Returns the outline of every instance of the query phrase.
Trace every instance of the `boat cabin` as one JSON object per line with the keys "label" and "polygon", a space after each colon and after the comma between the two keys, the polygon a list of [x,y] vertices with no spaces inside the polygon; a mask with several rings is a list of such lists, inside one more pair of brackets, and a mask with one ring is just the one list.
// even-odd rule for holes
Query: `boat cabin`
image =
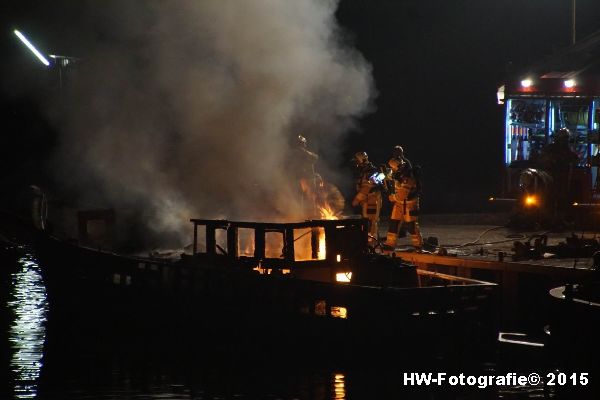
{"label": "boat cabin", "polygon": [[300,279],[324,282],[350,282],[380,286],[385,274],[388,284],[407,286],[418,286],[415,267],[387,257],[374,255],[368,244],[368,224],[366,219],[315,220],[293,223],[241,222],[222,220],[191,219],[194,226],[193,257],[203,260],[210,260],[211,264],[244,267],[255,270],[262,274],[278,274]]}

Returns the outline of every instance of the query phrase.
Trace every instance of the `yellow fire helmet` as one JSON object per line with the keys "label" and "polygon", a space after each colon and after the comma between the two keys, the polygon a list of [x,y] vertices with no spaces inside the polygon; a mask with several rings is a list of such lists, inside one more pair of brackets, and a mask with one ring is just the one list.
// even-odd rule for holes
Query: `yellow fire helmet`
{"label": "yellow fire helmet", "polygon": [[364,152],[359,152],[355,153],[354,157],[358,165],[368,162],[368,157],[367,153],[363,151]]}
{"label": "yellow fire helmet", "polygon": [[403,158],[404,156],[404,152],[403,147],[399,146],[401,145],[396,145],[393,150],[392,153],[392,157],[395,158]]}
{"label": "yellow fire helmet", "polygon": [[399,158],[391,158],[388,162],[388,164],[394,172],[395,172],[403,168],[405,164],[405,161]]}

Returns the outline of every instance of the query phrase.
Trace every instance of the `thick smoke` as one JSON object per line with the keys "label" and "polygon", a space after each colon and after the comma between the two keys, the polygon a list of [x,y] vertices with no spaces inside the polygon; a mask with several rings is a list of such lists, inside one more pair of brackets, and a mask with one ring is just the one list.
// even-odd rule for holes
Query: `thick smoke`
{"label": "thick smoke", "polygon": [[[138,210],[150,228],[159,233],[189,232],[189,217],[209,218],[294,220],[301,218],[295,184],[287,173],[292,138],[300,133],[309,138],[309,148],[318,149],[322,159],[334,161],[336,144],[357,118],[369,110],[373,91],[370,67],[360,54],[345,43],[335,19],[336,1],[314,0],[212,0],[192,1],[179,0],[102,3],[104,11],[94,10],[90,23],[96,39],[82,62],[70,99],[74,99],[65,125],[61,151],[58,157],[62,165],[60,172],[91,204]],[[97,2],[90,2],[90,9],[97,6]]]}

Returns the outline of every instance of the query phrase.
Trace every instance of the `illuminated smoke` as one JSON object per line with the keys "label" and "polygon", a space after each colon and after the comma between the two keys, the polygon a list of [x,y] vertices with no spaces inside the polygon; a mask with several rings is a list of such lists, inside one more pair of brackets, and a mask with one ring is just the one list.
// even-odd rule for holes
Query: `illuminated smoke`
{"label": "illuminated smoke", "polygon": [[[135,209],[154,231],[162,233],[182,232],[188,240],[190,217],[213,218],[294,220],[300,218],[295,187],[286,172],[290,150],[290,137],[301,133],[309,138],[309,147],[318,150],[324,163],[334,164],[340,138],[350,129],[356,118],[369,111],[373,92],[370,66],[359,53],[346,44],[335,19],[337,1],[315,0],[215,0],[189,1],[102,2],[102,10],[94,9],[90,19],[96,39],[80,68],[77,84],[68,95],[75,100],[64,127],[63,147],[58,157],[62,165],[58,173],[77,190],[85,192],[88,204],[109,204],[118,208]],[[97,2],[89,2],[89,9],[98,8]]]}

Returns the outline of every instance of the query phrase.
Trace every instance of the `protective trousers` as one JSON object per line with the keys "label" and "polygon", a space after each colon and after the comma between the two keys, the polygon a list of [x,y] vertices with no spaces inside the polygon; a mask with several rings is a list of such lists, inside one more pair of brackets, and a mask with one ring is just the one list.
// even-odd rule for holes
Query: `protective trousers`
{"label": "protective trousers", "polygon": [[423,244],[423,240],[420,231],[417,214],[419,209],[419,199],[417,198],[409,200],[401,200],[394,202],[385,244],[394,249],[401,229],[404,225],[411,236],[411,243],[415,248],[420,249]]}
{"label": "protective trousers", "polygon": [[362,204],[362,217],[368,219],[369,223],[369,232],[370,238],[374,240],[378,240],[379,236],[378,230],[379,222],[379,218],[380,212],[382,205],[382,197],[381,192],[377,191],[368,193],[366,200]]}

